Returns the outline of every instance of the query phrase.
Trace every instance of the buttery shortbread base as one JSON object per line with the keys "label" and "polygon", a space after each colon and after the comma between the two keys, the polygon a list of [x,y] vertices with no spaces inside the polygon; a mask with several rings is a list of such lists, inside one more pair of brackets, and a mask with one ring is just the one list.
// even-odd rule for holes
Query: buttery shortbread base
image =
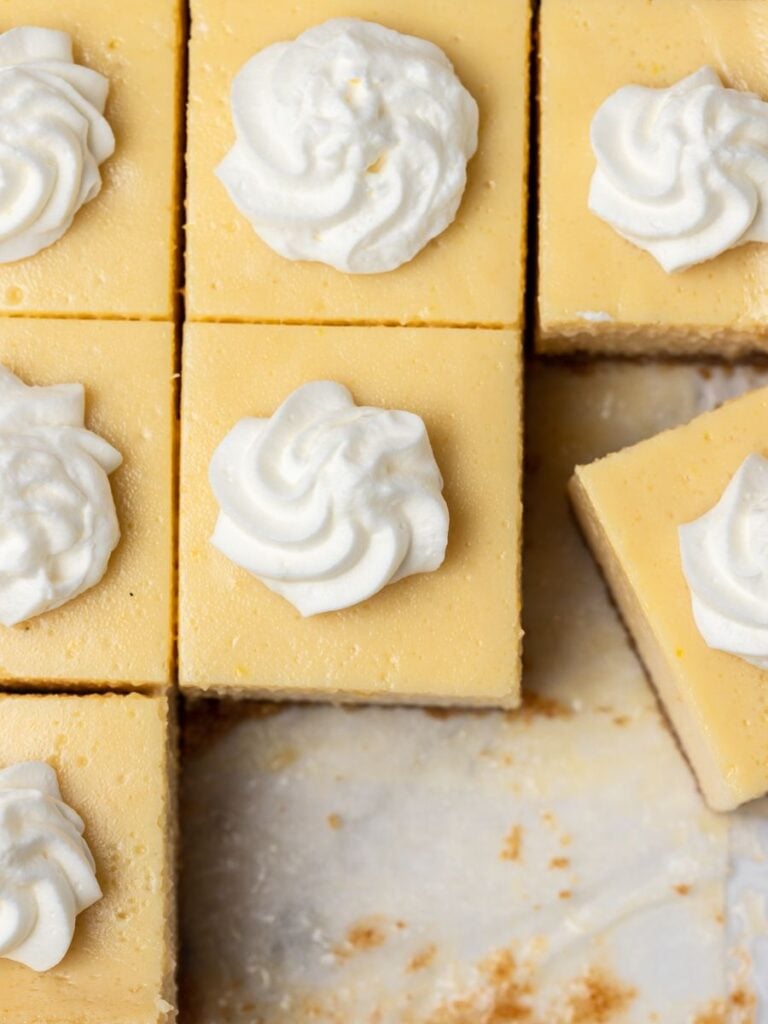
{"label": "buttery shortbread base", "polygon": [[[383,1024],[455,1024],[516,1018],[535,1024],[589,1024],[703,1021],[751,1024],[768,997],[758,1002],[757,939],[768,927],[768,842],[759,838],[766,805],[753,805],[725,818],[705,807],[569,511],[564,487],[574,464],[630,444],[760,381],[751,372],[617,364],[584,370],[536,366],[530,375],[525,596],[527,702],[518,713],[389,709],[277,708],[205,701],[188,706],[185,731],[183,923],[188,942],[182,974],[182,1006],[187,1024],[253,1024],[307,1024],[318,1019],[353,1024],[374,1016]],[[219,829],[210,829],[211,806],[217,807]]]}
{"label": "buttery shortbread base", "polygon": [[539,328],[536,337],[537,351],[547,355],[600,355],[610,351],[628,357],[646,356],[655,352],[683,355],[690,350],[702,355],[710,355],[721,358],[736,359],[764,351],[768,346],[768,325],[755,324],[749,329],[741,331],[729,327],[679,324],[674,325],[649,323],[631,324],[616,322],[606,314],[607,319],[584,319],[561,323],[547,332]]}
{"label": "buttery shortbread base", "polygon": [[768,70],[761,56],[762,41],[768,31],[768,10],[761,0],[743,0],[724,4],[717,0],[664,0],[664,4],[636,0],[543,0],[540,19],[540,125],[538,350],[549,353],[582,351],[609,354],[698,354],[735,355],[768,348],[768,245],[752,243],[732,249],[708,262],[679,273],[667,274],[649,253],[633,245],[588,209],[588,194],[595,161],[590,144],[590,125],[594,114],[606,98],[625,84],[666,87],[709,64],[725,84],[768,97]]}

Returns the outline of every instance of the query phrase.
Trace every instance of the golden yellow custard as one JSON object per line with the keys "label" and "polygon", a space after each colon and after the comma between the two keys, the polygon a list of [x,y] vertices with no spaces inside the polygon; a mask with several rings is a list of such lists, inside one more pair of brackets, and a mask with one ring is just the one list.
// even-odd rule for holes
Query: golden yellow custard
{"label": "golden yellow custard", "polygon": [[63,799],[85,820],[85,838],[92,853],[103,898],[78,916],[72,943],[64,959],[49,971],[39,973],[0,957],[0,1018],[4,1024],[168,1024],[173,1020],[175,948],[173,858],[174,834],[174,765],[168,744],[169,711],[166,699],[132,695],[37,695],[0,695],[0,769],[25,761],[44,761],[56,769]]}
{"label": "golden yellow custard", "polygon": [[85,386],[86,425],[116,448],[124,458],[121,466],[109,477],[122,536],[101,581],[81,595],[55,609],[11,627],[0,626],[0,684],[51,687],[163,686],[169,684],[172,658],[174,459],[175,432],[174,329],[172,324],[28,319],[9,319],[0,330],[0,363],[29,385],[44,385],[78,382]]}
{"label": "golden yellow custard", "polygon": [[[513,705],[519,701],[520,381],[520,336],[512,331],[194,324],[187,326],[184,340],[180,549],[180,684],[186,691],[291,697]],[[207,477],[213,452],[238,420],[248,416],[269,416],[296,387],[312,380],[335,380],[349,388],[357,404],[411,411],[423,418],[441,474],[451,521],[445,561],[436,571],[409,576],[350,608],[305,618],[286,600],[225,557],[209,543],[219,511]]]}
{"label": "golden yellow custard", "polygon": [[588,209],[588,196],[595,160],[590,144],[590,123],[600,104],[620,87],[631,84],[668,88],[705,65],[712,66],[726,86],[755,92],[768,101],[768,69],[763,54],[768,31],[768,7],[760,0],[662,0],[543,0],[541,15],[541,122],[538,350],[565,353],[580,350],[609,353],[704,352],[729,354],[765,347],[768,330],[768,244],[751,243],[740,246],[687,270],[667,274],[650,254],[625,239]]}
{"label": "golden yellow custard", "polygon": [[[461,0],[395,0],[384,5],[373,0],[305,0],[287,5],[279,0],[193,0],[190,52],[190,86],[187,164],[187,314],[193,320],[463,324],[519,326],[521,322],[527,168],[528,76],[530,5],[527,0],[477,0],[470,16]],[[335,17],[361,18],[425,39],[442,48],[480,107],[479,147],[468,167],[468,182],[455,222],[407,263],[388,273],[346,274],[320,263],[289,261],[268,248],[233,204],[214,172],[234,141],[229,91],[235,74],[251,56],[268,45],[293,38],[310,27]]]}
{"label": "golden yellow custard", "polygon": [[765,452],[768,389],[759,389],[676,428],[586,466],[577,467],[570,491],[582,525],[711,807],[725,811],[768,791],[768,674],[736,655],[709,647],[698,630],[692,612],[691,594],[682,566],[677,527],[696,520],[718,503],[727,485],[748,454]]}

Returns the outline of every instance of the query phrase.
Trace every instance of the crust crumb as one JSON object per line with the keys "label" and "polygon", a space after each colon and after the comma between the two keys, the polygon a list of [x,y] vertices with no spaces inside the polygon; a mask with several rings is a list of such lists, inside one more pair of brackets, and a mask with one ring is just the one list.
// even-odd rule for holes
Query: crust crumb
{"label": "crust crumb", "polygon": [[330,828],[334,830],[339,830],[343,825],[343,819],[338,813],[332,813],[327,816],[327,823]]}
{"label": "crust crumb", "polygon": [[347,960],[361,953],[367,952],[383,945],[387,939],[387,931],[384,918],[378,917],[371,917],[359,920],[349,928],[343,941],[332,948],[337,960]]}
{"label": "crust crumb", "polygon": [[298,752],[292,747],[286,747],[272,755],[268,762],[267,768],[273,772],[278,772],[288,767],[293,764],[298,760],[299,756]]}
{"label": "crust crumb", "polygon": [[690,892],[692,888],[690,884],[679,883],[675,885],[674,884],[673,888],[675,892],[682,896],[687,896]]}
{"label": "crust crumb", "polygon": [[602,969],[592,968],[576,985],[568,1003],[571,1024],[609,1024],[621,1013],[626,1010],[636,997],[636,990],[611,977]]}
{"label": "crust crumb", "polygon": [[475,994],[454,1000],[435,1011],[423,1024],[480,1024],[534,1024],[538,1022],[530,1003],[533,992],[527,972],[519,968],[511,951],[503,950],[485,960],[479,967],[488,987],[484,987]]}
{"label": "crust crumb", "polygon": [[522,849],[523,831],[521,825],[514,825],[506,837],[500,856],[502,860],[512,861],[516,861],[520,859]]}
{"label": "crust crumb", "polygon": [[557,699],[533,693],[528,693],[524,695],[521,707],[515,711],[510,711],[505,714],[507,721],[513,722],[520,720],[528,723],[539,717],[550,719],[563,719],[572,717],[574,711],[570,707]]}
{"label": "crust crumb", "polygon": [[568,889],[562,890],[558,893],[558,898],[561,900],[567,900],[572,898],[572,891]]}
{"label": "crust crumb", "polygon": [[693,1024],[727,1024],[727,1011],[724,1004],[721,1000],[717,1000],[712,1003],[695,1017]]}
{"label": "crust crumb", "polygon": [[755,1018],[754,1014],[757,1007],[757,1001],[754,993],[749,993],[742,989],[738,989],[730,995],[728,1002],[729,1008],[731,1012],[727,1015],[728,1024],[753,1024]]}
{"label": "crust crumb", "polygon": [[558,857],[552,858],[549,863],[549,868],[553,870],[563,870],[569,867],[571,862],[569,858],[560,856],[562,857]]}
{"label": "crust crumb", "polygon": [[437,953],[437,947],[433,944],[429,944],[413,956],[409,962],[407,970],[410,974],[424,969],[432,963]]}

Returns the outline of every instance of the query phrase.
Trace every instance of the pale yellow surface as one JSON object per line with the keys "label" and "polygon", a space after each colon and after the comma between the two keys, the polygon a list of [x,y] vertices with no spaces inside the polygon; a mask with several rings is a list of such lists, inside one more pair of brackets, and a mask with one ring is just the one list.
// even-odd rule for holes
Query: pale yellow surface
{"label": "pale yellow surface", "polygon": [[[190,54],[187,227],[187,312],[190,319],[326,322],[454,323],[520,326],[522,316],[523,237],[526,203],[529,0],[478,0],[469,7],[460,0],[301,0],[289,4],[279,0],[193,0]],[[232,78],[246,60],[268,44],[294,37],[307,28],[337,15],[359,17],[429,40],[443,48],[480,107],[479,149],[468,168],[469,181],[456,221],[408,264],[383,275],[347,275],[318,263],[288,261],[270,250],[235,207],[213,171],[234,141],[229,99]]]}
{"label": "pale yellow surface", "polygon": [[766,451],[765,423],[768,416],[768,389],[759,389],[683,426],[576,470],[572,493],[588,537],[595,550],[707,798],[714,809],[728,809],[768,791],[768,674],[737,657],[709,648],[697,630],[691,610],[690,595],[681,565],[677,527],[700,516],[718,501],[731,477],[748,454]]}
{"label": "pale yellow surface", "polygon": [[0,690],[4,684],[88,686],[168,684],[172,657],[173,572],[173,448],[175,433],[174,330],[171,324],[118,322],[23,320],[13,319],[0,323],[0,362],[27,383],[41,385],[75,381],[86,385],[86,425],[118,448],[124,462],[110,477],[122,536],[101,582],[64,606],[11,628],[0,626]]}
{"label": "pale yellow surface", "polygon": [[[768,245],[752,244],[734,249],[704,264],[676,274],[666,274],[651,255],[628,242],[587,209],[588,190],[595,163],[589,140],[590,121],[601,102],[622,85],[668,86],[708,63],[730,87],[753,90],[768,100],[768,3],[752,0],[543,0],[541,19],[541,123],[539,285],[540,350],[568,352],[577,349],[612,352],[728,352],[768,347]],[[606,313],[611,320],[594,324],[583,313]]]}
{"label": "pale yellow surface", "polygon": [[[520,339],[516,331],[264,326],[195,324],[185,330],[183,379],[180,583],[180,684],[185,689],[322,698],[461,702],[514,705],[519,699]],[[408,410],[423,416],[443,478],[451,520],[446,562],[435,572],[408,577],[353,608],[303,619],[293,606],[226,558],[209,543],[218,510],[206,476],[213,451],[232,426],[244,416],[268,416],[300,383],[329,378],[349,386],[357,403]]]}
{"label": "pale yellow surface", "polygon": [[168,745],[168,706],[165,699],[134,695],[64,696],[42,695],[0,695],[0,769],[25,760],[43,760],[56,769],[64,799],[85,819],[85,837],[93,854],[104,898],[78,916],[74,939],[67,955],[58,966],[42,974],[0,957],[0,1020],[5,1024],[160,1024],[172,1020],[168,1001],[173,1000],[173,827],[172,766]]}
{"label": "pale yellow surface", "polygon": [[182,37],[180,0],[132,0],[120,4],[97,0],[2,0],[0,7],[0,32],[26,24],[68,31],[73,39],[75,60],[109,77],[110,89],[105,114],[116,136],[116,153],[101,166],[103,185],[99,195],[79,211],[69,231],[56,244],[22,261],[0,265],[0,314],[13,315],[169,318],[173,315],[176,266],[179,162],[179,92]]}

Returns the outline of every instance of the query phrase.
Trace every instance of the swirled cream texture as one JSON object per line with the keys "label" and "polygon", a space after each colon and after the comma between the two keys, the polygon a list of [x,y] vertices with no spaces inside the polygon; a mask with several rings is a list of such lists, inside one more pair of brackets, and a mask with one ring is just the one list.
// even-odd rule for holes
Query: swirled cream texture
{"label": "swirled cream texture", "polygon": [[347,273],[377,273],[393,270],[413,257],[454,220],[466,183],[466,164],[477,148],[478,107],[458,78],[445,54],[432,43],[362,20],[339,17],[309,29],[292,41],[274,44],[251,57],[234,79],[231,97],[236,142],[216,171],[238,209],[246,216],[259,236],[273,249],[288,259],[320,261]]}
{"label": "swirled cream texture", "polygon": [[84,427],[84,388],[78,383],[41,387],[27,386],[0,364],[0,623],[8,627],[58,607],[98,583],[105,573],[110,554],[118,543],[120,533],[108,475],[121,464],[121,456],[111,445]]}
{"label": "swirled cream texture", "polygon": [[728,249],[750,241],[768,242],[768,104],[754,94],[723,87],[715,71],[705,66],[670,88],[657,89],[628,84],[610,96],[597,111],[591,126],[591,142],[597,162],[589,194],[589,208],[631,242],[652,254],[666,272],[678,271],[716,257]]}
{"label": "swirled cream texture", "polygon": [[224,555],[263,581],[306,616],[351,606],[367,599],[387,585],[412,574],[436,570],[444,560],[449,516],[442,494],[442,481],[422,419],[413,413],[355,406],[349,391],[339,383],[320,381],[305,384],[292,393],[269,419],[250,418],[239,421],[216,450],[210,465],[210,482],[221,511],[211,541]]}
{"label": "swirled cream texture", "polygon": [[690,589],[694,619],[701,635],[710,647],[734,654],[761,668],[768,669],[768,459],[754,453],[746,458],[730,481],[718,503],[700,518],[678,528],[683,570]]}
{"label": "swirled cream texture", "polygon": [[95,874],[94,859],[83,836],[84,824],[80,816],[63,801],[54,769],[42,762],[25,762],[0,770],[0,956],[23,964],[38,972],[50,970],[62,960],[71,945],[77,916],[103,896]]}
{"label": "swirled cream texture", "polygon": [[57,241],[69,228],[77,211],[101,190],[100,164],[114,152],[115,138],[103,115],[108,89],[108,80],[97,72],[74,63],[70,37],[64,32],[23,26],[0,34],[0,262],[16,261],[32,255]]}

